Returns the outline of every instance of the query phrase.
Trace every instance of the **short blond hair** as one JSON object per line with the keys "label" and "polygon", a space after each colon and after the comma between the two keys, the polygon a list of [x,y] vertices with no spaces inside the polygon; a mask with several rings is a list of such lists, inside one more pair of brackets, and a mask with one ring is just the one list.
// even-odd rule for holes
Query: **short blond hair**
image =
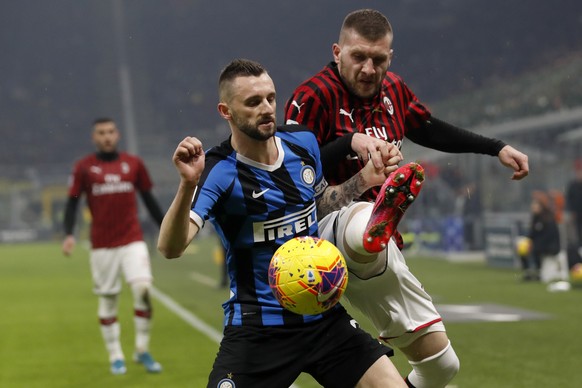
{"label": "short blond hair", "polygon": [[391,25],[386,16],[377,10],[369,9],[361,9],[352,12],[347,15],[344,20],[340,32],[340,40],[341,42],[343,33],[348,30],[354,30],[362,37],[370,41],[376,41],[384,37],[388,34],[393,33]]}

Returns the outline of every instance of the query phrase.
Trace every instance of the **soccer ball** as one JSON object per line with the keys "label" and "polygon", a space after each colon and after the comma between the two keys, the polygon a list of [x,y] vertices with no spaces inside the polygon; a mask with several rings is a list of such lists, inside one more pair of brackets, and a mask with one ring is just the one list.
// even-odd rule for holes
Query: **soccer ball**
{"label": "soccer ball", "polygon": [[582,263],[577,263],[571,268],[570,273],[571,280],[577,282],[582,282]]}
{"label": "soccer ball", "polygon": [[525,257],[529,255],[531,251],[531,249],[532,243],[530,238],[525,236],[520,236],[516,238],[515,246],[516,252],[519,257]]}
{"label": "soccer ball", "polygon": [[326,240],[313,237],[296,237],[286,242],[278,248],[270,262],[268,274],[269,283],[272,291],[276,298],[283,307],[297,314],[306,315],[320,314],[332,308],[339,300],[345,291],[348,281],[348,274],[346,262],[341,253],[333,244]]}

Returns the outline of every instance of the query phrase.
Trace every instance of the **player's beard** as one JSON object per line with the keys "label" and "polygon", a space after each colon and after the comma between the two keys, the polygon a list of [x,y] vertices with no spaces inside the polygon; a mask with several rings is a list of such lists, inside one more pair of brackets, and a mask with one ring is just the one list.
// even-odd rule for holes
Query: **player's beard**
{"label": "player's beard", "polygon": [[359,98],[364,99],[370,99],[377,95],[380,91],[382,83],[382,78],[379,79],[373,78],[372,83],[364,83],[360,78],[360,74],[354,74],[346,73],[340,66],[339,71],[342,79],[350,92]]}
{"label": "player's beard", "polygon": [[358,97],[362,99],[370,99],[377,95],[380,92],[381,82],[377,84],[372,85],[368,85],[368,87],[364,87],[363,85],[358,83],[358,81],[354,81],[349,83],[346,83],[351,92]]}
{"label": "player's beard", "polygon": [[[251,138],[255,140],[265,141],[269,139],[273,136],[276,131],[275,118],[274,116],[269,116],[258,119],[256,122],[252,123],[251,121],[242,119],[237,116],[238,115],[233,114],[232,117],[233,122],[238,129],[245,134]],[[260,130],[258,125],[272,123],[268,130]]]}

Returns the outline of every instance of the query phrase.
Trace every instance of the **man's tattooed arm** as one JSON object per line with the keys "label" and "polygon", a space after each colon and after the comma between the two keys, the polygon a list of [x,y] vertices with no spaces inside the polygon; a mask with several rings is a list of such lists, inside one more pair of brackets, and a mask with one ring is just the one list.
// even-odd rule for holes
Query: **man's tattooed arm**
{"label": "man's tattooed arm", "polygon": [[340,185],[328,186],[320,197],[316,200],[317,210],[317,215],[319,220],[334,211],[338,210],[347,205],[355,198],[357,198],[372,186],[367,185],[361,169],[358,173]]}

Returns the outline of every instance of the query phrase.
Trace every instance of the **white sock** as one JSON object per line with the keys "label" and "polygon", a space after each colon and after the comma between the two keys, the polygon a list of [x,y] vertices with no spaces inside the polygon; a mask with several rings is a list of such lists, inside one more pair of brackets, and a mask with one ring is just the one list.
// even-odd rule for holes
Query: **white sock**
{"label": "white sock", "polygon": [[362,255],[369,256],[378,255],[375,253],[368,253],[363,247],[363,238],[366,226],[371,215],[372,207],[370,206],[358,209],[354,212],[346,226],[344,234],[344,241],[347,246],[355,252]]}
{"label": "white sock", "polygon": [[109,354],[109,358],[110,362],[114,361],[119,359],[124,360],[124,356],[122,350],[120,342],[120,323],[116,321],[109,324],[100,324],[101,331],[105,344],[107,350]]}
{"label": "white sock", "polygon": [[110,362],[119,359],[124,360],[124,356],[122,350],[120,342],[120,325],[117,319],[117,304],[118,300],[117,295],[109,295],[105,296],[100,296],[98,300],[98,314],[100,321],[100,327],[107,351],[108,350]]}
{"label": "white sock", "polygon": [[151,319],[139,316],[134,316],[135,330],[136,333],[135,338],[135,348],[137,353],[142,353],[148,351],[149,347],[150,335],[151,323]]}
{"label": "white sock", "polygon": [[151,285],[149,281],[145,282],[135,282],[131,284],[131,287],[134,299],[134,313],[135,335],[135,349],[136,353],[142,353],[148,351],[149,347],[152,307],[149,292]]}
{"label": "white sock", "polygon": [[344,256],[351,272],[364,279],[368,278],[385,270],[387,257],[386,250],[379,253],[371,253],[366,251],[363,247],[363,238],[364,232],[373,209],[373,204],[364,202],[360,202],[349,206],[347,210],[341,212],[336,234],[336,241],[342,241],[340,250]]}
{"label": "white sock", "polygon": [[413,369],[408,376],[408,382],[417,388],[441,388],[446,386],[455,376],[458,372],[460,367],[460,362],[449,340],[449,344],[441,351],[434,355],[417,362],[409,361]]}

